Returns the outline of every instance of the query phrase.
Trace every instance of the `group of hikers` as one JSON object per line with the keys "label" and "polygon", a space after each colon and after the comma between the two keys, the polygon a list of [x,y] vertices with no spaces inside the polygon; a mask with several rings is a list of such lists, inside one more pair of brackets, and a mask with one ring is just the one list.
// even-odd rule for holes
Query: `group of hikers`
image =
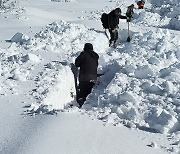
{"label": "group of hikers", "polygon": [[[80,54],[75,60],[75,65],[77,68],[81,68],[79,70],[79,85],[77,89],[77,93],[76,100],[79,105],[80,109],[86,100],[86,98],[91,92],[91,91],[97,80],[97,76],[98,76],[97,72],[99,55],[93,50],[93,45],[90,43],[85,43],[83,51]],[[105,26],[108,28],[110,35],[109,46],[114,45],[118,39],[118,32],[119,26],[118,28],[119,22],[119,18],[122,19],[126,19],[128,23],[129,22],[130,22],[132,17],[134,5],[133,4],[129,6],[128,6],[126,14],[126,16],[121,15],[121,9],[119,8],[117,8],[113,10],[108,14],[106,19],[109,20],[104,24],[109,24]]]}

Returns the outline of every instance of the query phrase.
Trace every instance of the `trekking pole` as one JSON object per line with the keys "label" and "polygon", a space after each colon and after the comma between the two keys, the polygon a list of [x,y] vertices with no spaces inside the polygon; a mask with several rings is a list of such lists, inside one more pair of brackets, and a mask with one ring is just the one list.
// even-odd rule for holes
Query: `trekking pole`
{"label": "trekking pole", "polygon": [[127,42],[130,42],[130,38],[129,29],[129,21],[128,24],[128,35]]}
{"label": "trekking pole", "polygon": [[128,36],[127,41],[130,42],[130,38],[129,29],[129,23],[131,20],[131,18],[134,13],[133,8],[134,10],[134,4],[131,4],[130,7],[129,5],[126,13],[128,25]]}
{"label": "trekking pole", "polygon": [[109,40],[109,37],[105,28],[105,34],[108,40]]}

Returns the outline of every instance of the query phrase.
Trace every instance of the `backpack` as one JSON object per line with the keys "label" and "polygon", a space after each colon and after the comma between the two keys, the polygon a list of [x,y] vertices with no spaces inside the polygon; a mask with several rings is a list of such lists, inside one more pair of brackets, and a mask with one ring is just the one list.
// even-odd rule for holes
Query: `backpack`
{"label": "backpack", "polygon": [[108,14],[104,13],[101,15],[101,21],[104,29],[108,29],[109,28],[108,21]]}

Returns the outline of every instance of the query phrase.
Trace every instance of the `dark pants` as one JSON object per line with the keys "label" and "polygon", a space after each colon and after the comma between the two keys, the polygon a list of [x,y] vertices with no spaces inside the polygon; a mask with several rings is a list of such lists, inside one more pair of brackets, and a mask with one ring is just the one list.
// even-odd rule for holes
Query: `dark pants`
{"label": "dark pants", "polygon": [[118,38],[118,30],[116,29],[109,29],[110,37],[111,37],[110,40],[110,45],[114,40],[114,44],[117,40]]}
{"label": "dark pants", "polygon": [[80,106],[82,106],[86,100],[86,97],[90,94],[93,87],[95,83],[86,81],[80,81],[79,84],[77,95],[77,101]]}

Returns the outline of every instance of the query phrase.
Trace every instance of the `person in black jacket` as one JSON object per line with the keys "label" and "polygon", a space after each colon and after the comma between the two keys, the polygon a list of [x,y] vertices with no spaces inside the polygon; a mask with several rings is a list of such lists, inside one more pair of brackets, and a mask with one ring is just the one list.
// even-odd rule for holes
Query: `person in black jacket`
{"label": "person in black jacket", "polygon": [[111,44],[114,43],[114,45],[115,45],[118,38],[118,32],[119,26],[118,28],[119,22],[119,18],[123,19],[127,19],[127,18],[126,16],[122,16],[121,13],[121,9],[119,8],[117,8],[113,10],[108,14],[108,26],[109,28],[110,26],[109,31],[111,37],[109,42],[109,46],[113,45]]}
{"label": "person in black jacket", "polygon": [[97,79],[97,73],[98,63],[99,55],[93,51],[93,45],[90,43],[86,43],[84,46],[84,51],[80,53],[80,54],[75,60],[75,65],[76,67],[80,67],[79,76],[79,91],[77,94],[77,101],[80,107],[83,105],[86,100],[86,97],[90,94],[93,87]]}
{"label": "person in black jacket", "polygon": [[131,4],[131,5],[127,7],[127,11],[126,14],[127,18],[127,22],[130,22],[131,19],[133,14],[134,14],[133,8],[134,10],[134,4]]}

